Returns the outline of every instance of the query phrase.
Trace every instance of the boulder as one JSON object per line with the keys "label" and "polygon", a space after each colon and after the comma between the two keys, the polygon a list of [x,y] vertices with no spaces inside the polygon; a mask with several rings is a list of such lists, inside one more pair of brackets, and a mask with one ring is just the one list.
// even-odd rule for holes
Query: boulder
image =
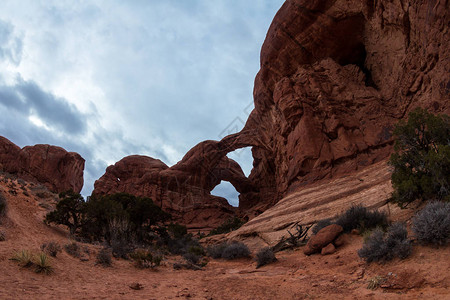
{"label": "boulder", "polygon": [[333,242],[343,231],[342,226],[336,224],[332,224],[328,226],[321,229],[317,234],[312,236],[308,241],[306,245],[303,250],[304,254],[309,255],[319,252],[326,246]]}
{"label": "boulder", "polygon": [[41,144],[33,146],[27,146],[22,149],[4,137],[0,137],[0,165],[2,171],[14,174],[27,180],[42,183],[53,192],[57,193],[69,190],[71,189],[76,192],[80,192],[83,186],[83,174],[85,161],[78,153],[72,152],[68,152],[63,148],[55,146]]}

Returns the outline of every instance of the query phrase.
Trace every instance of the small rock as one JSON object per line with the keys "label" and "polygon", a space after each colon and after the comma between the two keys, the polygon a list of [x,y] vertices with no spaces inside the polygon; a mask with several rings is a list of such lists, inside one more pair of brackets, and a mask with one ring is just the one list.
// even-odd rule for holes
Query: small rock
{"label": "small rock", "polygon": [[129,286],[131,289],[136,290],[140,290],[144,288],[142,284],[136,282],[134,283],[133,283],[130,285]]}
{"label": "small rock", "polygon": [[357,229],[352,229],[351,232],[352,235],[359,235],[360,233],[361,232]]}
{"label": "small rock", "polygon": [[346,235],[342,234],[338,236],[333,243],[335,247],[339,247],[343,246],[346,242]]}
{"label": "small rock", "polygon": [[363,277],[365,273],[365,269],[361,268],[357,270],[356,273],[356,278],[359,279],[363,278]]}
{"label": "small rock", "polygon": [[322,247],[321,254],[323,255],[327,255],[332,254],[336,252],[336,250],[335,246],[331,243],[329,244],[323,248]]}

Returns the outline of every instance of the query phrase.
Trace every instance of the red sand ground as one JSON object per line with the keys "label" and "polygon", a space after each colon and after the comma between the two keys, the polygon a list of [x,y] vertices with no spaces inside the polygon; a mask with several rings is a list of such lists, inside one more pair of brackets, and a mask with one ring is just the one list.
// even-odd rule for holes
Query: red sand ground
{"label": "red sand ground", "polygon": [[[91,252],[89,260],[84,262],[63,252],[51,260],[55,272],[51,275],[36,274],[31,269],[22,269],[13,261],[9,260],[15,251],[25,249],[37,252],[42,243],[52,240],[64,245],[70,242],[66,230],[46,226],[42,221],[52,197],[38,197],[39,187],[27,185],[23,188],[15,181],[9,179],[0,184],[0,189],[8,200],[8,209],[7,218],[0,227],[6,234],[6,241],[0,242],[0,299],[420,299],[450,299],[450,247],[437,249],[421,246],[415,246],[412,256],[403,261],[395,260],[386,264],[366,264],[358,257],[356,251],[362,246],[362,237],[351,235],[347,236],[347,243],[334,254],[328,256],[314,255],[307,258],[300,249],[277,253],[278,262],[255,270],[255,261],[244,259],[235,261],[211,260],[203,270],[174,270],[171,265],[178,257],[170,257],[157,270],[137,269],[129,261],[113,259],[113,267],[107,268],[95,265],[95,254],[101,247],[87,244]],[[377,276],[388,278],[381,288],[374,290],[367,289],[368,281]],[[141,283],[143,290],[133,290],[129,286],[134,283]],[[17,195],[9,194],[13,190],[17,190]]]}

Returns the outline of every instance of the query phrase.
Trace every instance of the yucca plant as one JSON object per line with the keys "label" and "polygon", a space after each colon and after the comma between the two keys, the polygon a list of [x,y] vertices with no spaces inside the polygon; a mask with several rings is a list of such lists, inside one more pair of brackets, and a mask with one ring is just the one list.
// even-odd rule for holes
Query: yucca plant
{"label": "yucca plant", "polygon": [[25,268],[27,267],[31,267],[33,264],[32,255],[30,251],[28,250],[22,250],[16,252],[11,259],[11,260],[16,261],[19,265],[20,266]]}
{"label": "yucca plant", "polygon": [[53,271],[53,269],[50,263],[50,261],[49,257],[44,253],[42,252],[35,256],[34,260],[35,268],[35,272],[38,273],[43,273],[47,275],[51,274]]}

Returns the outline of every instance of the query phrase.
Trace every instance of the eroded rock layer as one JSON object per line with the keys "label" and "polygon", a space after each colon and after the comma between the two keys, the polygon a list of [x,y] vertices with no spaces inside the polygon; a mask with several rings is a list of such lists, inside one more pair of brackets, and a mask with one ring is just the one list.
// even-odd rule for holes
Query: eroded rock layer
{"label": "eroded rock layer", "polygon": [[386,158],[390,154],[392,144],[391,133],[392,125],[414,108],[420,106],[435,112],[448,112],[450,107],[449,94],[450,89],[449,30],[449,6],[447,1],[335,1],[287,0],[273,20],[261,51],[261,68],[255,80],[254,95],[255,109],[251,114],[243,131],[256,131],[260,145],[252,149],[255,160],[254,168],[250,178],[255,186],[267,186],[268,181],[272,183],[272,194],[278,199],[300,186],[323,178],[353,171]]}
{"label": "eroded rock layer", "polygon": [[27,180],[38,182],[43,184],[52,191],[57,193],[71,189],[76,192],[80,192],[83,186],[83,174],[85,161],[79,154],[72,152],[68,152],[60,147],[40,144],[33,146],[27,146],[22,149],[7,139],[0,136],[0,170],[16,175]]}

